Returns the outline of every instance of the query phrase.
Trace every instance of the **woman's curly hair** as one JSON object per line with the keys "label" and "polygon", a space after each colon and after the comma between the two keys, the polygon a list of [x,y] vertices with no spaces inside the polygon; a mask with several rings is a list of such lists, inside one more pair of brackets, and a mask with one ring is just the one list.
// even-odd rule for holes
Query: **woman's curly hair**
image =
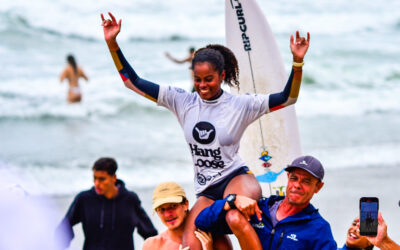
{"label": "woman's curly hair", "polygon": [[239,88],[239,83],[238,79],[239,75],[239,69],[237,60],[235,56],[231,50],[226,47],[222,45],[216,44],[210,44],[205,47],[198,49],[195,53],[194,57],[192,61],[192,71],[197,62],[210,62],[220,74],[225,69],[225,82],[230,86]]}

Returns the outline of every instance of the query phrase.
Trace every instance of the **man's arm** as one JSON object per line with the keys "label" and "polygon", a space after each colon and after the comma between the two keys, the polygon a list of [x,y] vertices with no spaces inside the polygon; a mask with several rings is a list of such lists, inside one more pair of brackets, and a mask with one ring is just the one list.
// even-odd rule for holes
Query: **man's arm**
{"label": "man's arm", "polygon": [[[231,208],[227,201],[227,197],[226,199],[216,201],[210,206],[204,209],[197,217],[195,223],[196,227],[197,227],[203,231],[207,232],[227,234],[228,233],[232,233],[229,227],[226,223],[225,215]],[[261,220],[261,215],[262,213],[258,206],[257,201],[247,197],[243,196],[237,195],[234,202],[237,210],[241,212],[247,220],[250,220],[250,216],[256,215],[259,220]]]}
{"label": "man's arm", "polygon": [[80,214],[81,206],[81,202],[79,198],[79,194],[74,200],[70,207],[69,208],[66,215],[57,227],[55,231],[55,235],[56,239],[60,246],[64,248],[68,248],[70,244],[70,243],[74,237],[74,233],[72,228],[73,226],[81,221],[81,212]]}
{"label": "man's arm", "polygon": [[225,220],[226,210],[224,210],[224,206],[226,202],[226,198],[224,199],[215,201],[211,206],[207,207],[200,212],[195,221],[196,227],[205,232],[209,232],[218,234],[222,234],[233,233],[230,229]]}
{"label": "man's arm", "polygon": [[138,233],[145,239],[149,238],[149,237],[157,235],[158,233],[145,211],[141,206],[141,202],[137,196],[136,194],[135,208],[136,216],[138,220],[137,229],[138,227]]}

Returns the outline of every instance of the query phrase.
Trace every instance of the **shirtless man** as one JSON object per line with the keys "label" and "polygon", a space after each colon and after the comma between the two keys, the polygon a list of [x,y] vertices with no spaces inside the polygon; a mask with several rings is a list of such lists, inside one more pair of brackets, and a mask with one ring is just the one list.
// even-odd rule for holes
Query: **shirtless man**
{"label": "shirtless man", "polygon": [[63,71],[60,76],[60,80],[61,84],[63,82],[65,78],[67,78],[69,82],[69,88],[68,92],[67,101],[70,103],[80,102],[82,98],[82,94],[78,83],[79,78],[81,77],[88,81],[88,78],[83,71],[79,66],[77,66],[76,62],[73,56],[68,54],[67,59],[68,64],[66,67]]}
{"label": "shirtless man", "polygon": [[[166,182],[158,185],[153,192],[153,208],[163,223],[167,228],[167,230],[160,234],[149,238],[145,240],[142,250],[150,250],[154,249],[163,250],[180,249],[185,250],[189,247],[182,248],[181,244],[185,221],[189,210],[189,204],[184,189],[174,182]],[[212,250],[213,241],[211,235],[201,231],[195,231],[196,236],[201,242],[203,250]]]}

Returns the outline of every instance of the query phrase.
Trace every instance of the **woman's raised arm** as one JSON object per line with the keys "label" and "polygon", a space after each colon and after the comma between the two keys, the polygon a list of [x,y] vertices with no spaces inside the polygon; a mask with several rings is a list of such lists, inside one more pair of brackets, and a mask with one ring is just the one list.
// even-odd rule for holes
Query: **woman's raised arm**
{"label": "woman's raised arm", "polygon": [[109,12],[108,13],[111,19],[105,19],[103,14],[101,14],[102,24],[104,33],[104,37],[110,52],[115,65],[126,87],[143,96],[155,102],[157,102],[159,91],[159,85],[149,81],[143,79],[139,77],[127,61],[122,53],[116,40],[116,38],[119,33],[121,29],[121,25],[122,21],[121,19],[117,22],[114,16]]}

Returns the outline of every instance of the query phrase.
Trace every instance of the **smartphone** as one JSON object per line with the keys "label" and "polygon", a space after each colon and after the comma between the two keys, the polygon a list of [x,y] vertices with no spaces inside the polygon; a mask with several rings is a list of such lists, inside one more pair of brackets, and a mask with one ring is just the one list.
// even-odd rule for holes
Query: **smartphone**
{"label": "smartphone", "polygon": [[378,217],[379,201],[377,197],[364,197],[360,198],[360,235],[367,236],[376,236],[377,234],[378,222]]}

